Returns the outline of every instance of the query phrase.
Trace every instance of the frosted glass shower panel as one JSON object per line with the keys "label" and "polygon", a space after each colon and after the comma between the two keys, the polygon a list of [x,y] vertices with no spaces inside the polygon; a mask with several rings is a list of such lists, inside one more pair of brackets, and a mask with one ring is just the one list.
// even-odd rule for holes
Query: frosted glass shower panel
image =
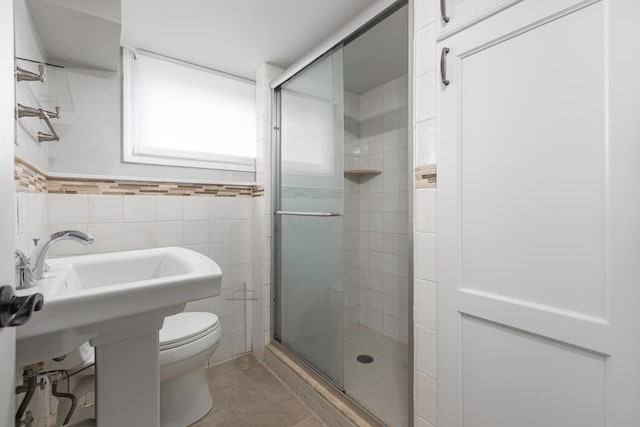
{"label": "frosted glass shower panel", "polygon": [[342,212],[343,206],[343,118],[342,48],[324,57],[283,86],[281,93],[281,111],[280,178],[281,210],[298,210]]}
{"label": "frosted glass shower panel", "polygon": [[279,92],[279,116],[280,138],[278,148],[279,159],[277,214],[277,303],[276,334],[281,343],[299,355],[338,386],[343,388],[343,321],[344,299],[343,204],[343,109],[342,48],[328,54],[283,85]]}

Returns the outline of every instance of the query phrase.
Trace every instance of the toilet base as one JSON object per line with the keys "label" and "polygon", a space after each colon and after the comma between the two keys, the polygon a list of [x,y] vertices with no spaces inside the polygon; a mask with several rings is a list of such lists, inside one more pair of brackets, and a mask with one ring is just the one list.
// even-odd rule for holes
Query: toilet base
{"label": "toilet base", "polygon": [[184,427],[194,423],[207,415],[213,406],[213,401],[211,396],[203,369],[198,369],[188,373],[160,383],[160,427]]}

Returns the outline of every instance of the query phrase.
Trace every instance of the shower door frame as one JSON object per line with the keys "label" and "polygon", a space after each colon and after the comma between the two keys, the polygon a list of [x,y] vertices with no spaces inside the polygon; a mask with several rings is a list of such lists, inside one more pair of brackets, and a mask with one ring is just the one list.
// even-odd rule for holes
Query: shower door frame
{"label": "shower door frame", "polygon": [[409,241],[408,254],[409,258],[408,320],[408,397],[407,407],[409,412],[408,427],[414,427],[416,415],[414,400],[415,380],[414,308],[414,214],[415,180],[413,171],[414,163],[413,99],[414,81],[414,65],[413,42],[415,0],[398,0],[386,8],[364,24],[358,27],[337,43],[318,55],[270,90],[271,100],[271,167],[270,181],[271,185],[270,218],[271,242],[270,246],[271,256],[271,274],[270,329],[271,339],[277,343],[280,349],[310,369],[329,386],[337,391],[351,403],[379,422],[384,425],[376,415],[365,408],[342,388],[337,386],[333,381],[302,357],[282,344],[276,334],[278,301],[278,285],[279,271],[277,259],[277,236],[279,232],[275,213],[279,202],[280,194],[280,182],[279,177],[281,169],[280,159],[281,134],[280,130],[281,108],[281,89],[283,85],[334,50],[339,45],[344,46],[364,33],[406,5],[409,9],[408,36],[408,61],[407,66],[408,84],[407,115],[406,120],[409,131],[407,135],[407,151],[408,161],[407,165],[408,195],[408,231]]}

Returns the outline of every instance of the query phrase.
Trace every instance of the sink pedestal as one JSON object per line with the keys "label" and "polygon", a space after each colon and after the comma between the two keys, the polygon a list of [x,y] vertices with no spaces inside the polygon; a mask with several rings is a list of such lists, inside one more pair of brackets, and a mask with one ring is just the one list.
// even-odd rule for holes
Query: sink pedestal
{"label": "sink pedestal", "polygon": [[159,413],[159,331],[163,323],[163,317],[140,324],[130,325],[117,329],[100,333],[90,342],[95,346],[96,376],[96,417],[97,427],[129,426],[146,427],[156,427],[160,426]]}

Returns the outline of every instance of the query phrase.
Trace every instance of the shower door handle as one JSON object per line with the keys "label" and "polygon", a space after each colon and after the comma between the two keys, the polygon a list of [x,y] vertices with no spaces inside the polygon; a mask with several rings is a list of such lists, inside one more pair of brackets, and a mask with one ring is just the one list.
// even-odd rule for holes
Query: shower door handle
{"label": "shower door handle", "polygon": [[282,215],[301,216],[324,217],[332,217],[339,216],[342,214],[338,212],[314,212],[294,211],[276,211],[274,215]]}

